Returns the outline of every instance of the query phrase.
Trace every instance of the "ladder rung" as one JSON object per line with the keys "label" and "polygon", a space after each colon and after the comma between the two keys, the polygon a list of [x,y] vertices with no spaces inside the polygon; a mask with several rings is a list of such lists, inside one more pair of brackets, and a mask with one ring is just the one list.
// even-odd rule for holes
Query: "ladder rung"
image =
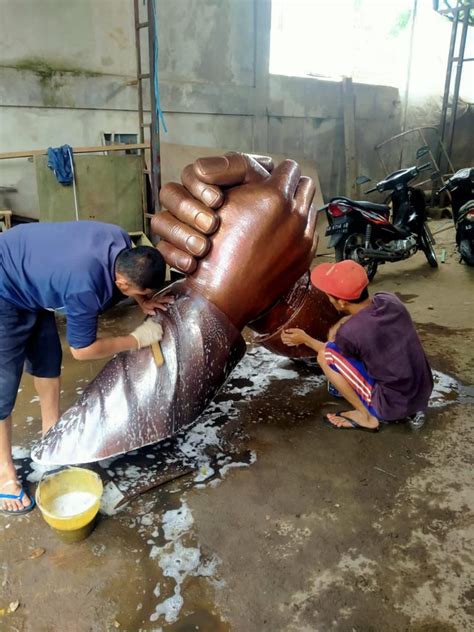
{"label": "ladder rung", "polygon": [[148,169],[144,169],[143,172],[146,176],[146,174],[151,174],[151,171]]}
{"label": "ladder rung", "polygon": [[147,73],[143,74],[138,74],[138,79],[142,80],[143,79],[149,79],[150,77],[150,73]]}
{"label": "ladder rung", "polygon": [[155,215],[156,214],[145,213],[144,216],[145,214],[145,218],[150,219],[152,219]]}
{"label": "ladder rung", "polygon": [[146,122],[148,123],[141,123],[140,126],[146,128],[146,127],[150,127],[151,126],[151,122]]}
{"label": "ladder rung", "polygon": [[149,26],[149,22],[147,21],[143,21],[145,22],[139,22],[136,27],[137,31],[139,29],[145,28]]}

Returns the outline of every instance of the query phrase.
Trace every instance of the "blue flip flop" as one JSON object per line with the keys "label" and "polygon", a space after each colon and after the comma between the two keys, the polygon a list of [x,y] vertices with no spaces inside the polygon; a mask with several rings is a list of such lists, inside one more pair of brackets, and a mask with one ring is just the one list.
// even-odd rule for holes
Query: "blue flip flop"
{"label": "blue flip flop", "polygon": [[[0,507],[0,512],[5,514],[12,515],[23,515],[33,510],[36,505],[36,503],[33,497],[30,497],[30,504],[22,509],[15,510],[11,510],[5,509]],[[25,491],[23,487],[22,488],[20,494],[16,495],[10,494],[4,494],[0,493],[0,501],[4,499],[21,501],[25,495]]]}
{"label": "blue flip flop", "polygon": [[337,426],[330,421],[327,414],[323,418],[323,422],[325,425],[337,430],[359,430],[367,432],[375,433],[380,431],[380,421],[378,426],[374,428],[365,427],[361,425],[346,415],[342,414],[343,411],[334,413],[332,413],[336,416],[340,417],[346,421],[349,422],[350,426]]}

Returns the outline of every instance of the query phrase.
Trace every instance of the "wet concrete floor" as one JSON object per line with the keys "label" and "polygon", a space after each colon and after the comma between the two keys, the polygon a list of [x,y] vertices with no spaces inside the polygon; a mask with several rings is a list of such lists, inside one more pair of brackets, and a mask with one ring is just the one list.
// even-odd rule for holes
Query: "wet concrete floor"
{"label": "wet concrete floor", "polygon": [[[322,379],[311,370],[252,347],[223,392],[192,431],[167,444],[163,463],[151,449],[102,465],[103,473],[124,492],[166,465],[193,469],[190,474],[140,496],[113,515],[102,514],[92,535],[79,545],[62,544],[36,511],[21,519],[0,515],[0,610],[19,600],[16,612],[0,615],[0,630],[30,632],[99,632],[107,630],[186,632],[338,631],[347,632],[392,631],[447,632],[474,629],[474,543],[472,475],[474,352],[474,270],[456,262],[452,229],[440,234],[437,249],[447,248],[447,261],[432,271],[421,253],[406,262],[381,267],[372,288],[397,292],[412,314],[436,373],[436,391],[424,430],[415,434],[403,425],[388,427],[377,435],[329,430],[320,423],[322,414],[341,406],[328,395]],[[14,416],[14,443],[20,469],[33,490],[42,473],[29,465],[28,448],[39,432],[39,410],[30,378],[24,377]],[[62,401],[66,408],[96,373],[101,363],[77,363],[65,350]],[[141,317],[135,308],[121,308],[103,320],[103,331],[127,331]]]}

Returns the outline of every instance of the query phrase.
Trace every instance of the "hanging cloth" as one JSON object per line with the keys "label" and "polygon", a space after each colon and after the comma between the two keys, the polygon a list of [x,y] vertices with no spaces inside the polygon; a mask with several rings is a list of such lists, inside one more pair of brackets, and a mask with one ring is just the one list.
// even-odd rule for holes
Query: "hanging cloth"
{"label": "hanging cloth", "polygon": [[77,196],[72,147],[67,144],[56,148],[49,147],[47,152],[48,158],[48,166],[54,173],[59,183],[65,186],[73,185],[74,201],[75,212],[76,220],[79,220],[79,214]]}
{"label": "hanging cloth", "polygon": [[54,173],[59,183],[65,186],[71,185],[73,181],[72,147],[68,145],[64,145],[56,148],[49,147],[47,152],[48,158],[48,166]]}

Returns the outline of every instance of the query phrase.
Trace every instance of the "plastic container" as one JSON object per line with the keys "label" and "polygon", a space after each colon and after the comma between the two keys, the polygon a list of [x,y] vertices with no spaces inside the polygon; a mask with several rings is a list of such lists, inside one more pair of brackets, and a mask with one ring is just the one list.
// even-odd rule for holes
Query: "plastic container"
{"label": "plastic container", "polygon": [[87,537],[93,530],[103,491],[103,485],[99,475],[90,470],[76,467],[71,467],[48,474],[40,481],[36,493],[36,502],[46,522],[54,529],[61,540],[67,543],[79,542]]}

